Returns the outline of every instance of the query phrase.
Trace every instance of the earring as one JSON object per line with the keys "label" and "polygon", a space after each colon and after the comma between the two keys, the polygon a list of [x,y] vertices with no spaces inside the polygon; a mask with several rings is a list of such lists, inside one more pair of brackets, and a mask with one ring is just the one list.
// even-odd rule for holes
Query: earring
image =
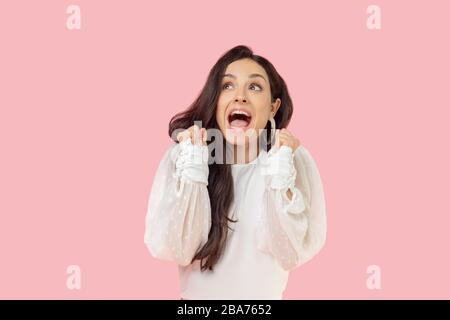
{"label": "earring", "polygon": [[273,117],[272,117],[269,119],[271,123],[271,134],[270,145],[273,146],[275,145],[275,139],[276,129],[276,125],[275,121]]}

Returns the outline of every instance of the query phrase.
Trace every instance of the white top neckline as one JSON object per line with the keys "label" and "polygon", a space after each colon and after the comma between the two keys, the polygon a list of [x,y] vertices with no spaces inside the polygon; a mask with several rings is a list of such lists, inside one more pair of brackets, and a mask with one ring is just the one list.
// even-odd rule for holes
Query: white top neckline
{"label": "white top neckline", "polygon": [[251,165],[258,164],[263,158],[264,153],[268,153],[264,150],[261,150],[258,155],[257,157],[250,162],[246,163],[244,163],[230,164],[232,168],[246,167],[247,166]]}

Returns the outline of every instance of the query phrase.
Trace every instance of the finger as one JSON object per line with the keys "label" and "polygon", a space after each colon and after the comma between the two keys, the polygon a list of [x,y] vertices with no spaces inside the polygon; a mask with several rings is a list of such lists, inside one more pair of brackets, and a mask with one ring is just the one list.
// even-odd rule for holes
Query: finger
{"label": "finger", "polygon": [[281,133],[280,134],[280,139],[281,139],[286,142],[291,141],[293,142],[295,139],[293,136]]}
{"label": "finger", "polygon": [[188,138],[189,136],[190,135],[188,130],[183,130],[185,131],[180,132],[177,137],[178,141],[181,142]]}
{"label": "finger", "polygon": [[195,126],[191,126],[189,129],[189,136],[191,140],[191,143],[194,144],[195,142]]}
{"label": "finger", "polygon": [[200,127],[196,126],[196,144],[200,145],[202,144],[201,129]]}
{"label": "finger", "polygon": [[296,139],[293,136],[284,132],[280,132],[279,137],[280,135],[280,142],[286,142],[293,141]]}
{"label": "finger", "polygon": [[203,141],[206,145],[207,137],[207,130],[204,128],[202,128],[203,132],[202,136],[203,140]]}
{"label": "finger", "polygon": [[288,141],[285,137],[280,134],[279,137],[279,145],[280,147],[283,146],[287,145],[289,143],[287,143]]}
{"label": "finger", "polygon": [[290,133],[285,131],[281,131],[280,134],[280,136],[290,137],[294,138],[294,136]]}
{"label": "finger", "polygon": [[195,135],[195,126],[191,126],[187,131],[188,131],[188,135],[191,140],[192,144],[194,144],[195,140],[194,141]]}
{"label": "finger", "polygon": [[196,144],[199,144],[199,130],[198,126],[194,125],[194,142],[192,143]]}

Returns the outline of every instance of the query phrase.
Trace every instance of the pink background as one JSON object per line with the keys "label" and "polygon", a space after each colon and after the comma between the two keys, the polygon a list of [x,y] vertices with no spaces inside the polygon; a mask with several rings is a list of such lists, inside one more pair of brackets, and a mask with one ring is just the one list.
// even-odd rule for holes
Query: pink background
{"label": "pink background", "polygon": [[[334,298],[450,298],[450,262],[448,246],[450,242],[449,167],[449,33],[450,29],[448,1],[212,1],[27,1],[0,1],[0,298],[98,298],[179,299],[177,265],[152,258],[143,242],[144,224],[148,197],[154,173],[163,153],[171,143],[166,131],[170,117],[190,104],[202,88],[208,72],[220,55],[235,45],[244,44],[271,60],[287,83],[294,102],[295,112],[289,129],[300,138],[316,160],[324,183],[329,227],[326,248],[308,264],[291,272],[285,299]],[[381,6],[381,31],[366,29],[367,8],[371,3]],[[72,264],[81,266],[81,291],[66,288],[66,267]],[[66,9],[72,3],[81,7],[81,30],[68,30]],[[368,290],[366,267],[373,264],[381,267],[381,290]]]}

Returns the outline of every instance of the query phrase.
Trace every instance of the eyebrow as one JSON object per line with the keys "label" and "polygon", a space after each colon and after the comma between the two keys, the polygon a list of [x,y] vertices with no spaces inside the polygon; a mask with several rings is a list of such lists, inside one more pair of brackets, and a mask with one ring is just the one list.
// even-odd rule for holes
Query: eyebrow
{"label": "eyebrow", "polygon": [[[261,77],[263,80],[267,82],[265,78],[260,74],[257,73],[253,73],[249,75],[249,78]],[[222,77],[226,77],[226,76],[236,79],[236,76],[232,74],[227,73]]]}

